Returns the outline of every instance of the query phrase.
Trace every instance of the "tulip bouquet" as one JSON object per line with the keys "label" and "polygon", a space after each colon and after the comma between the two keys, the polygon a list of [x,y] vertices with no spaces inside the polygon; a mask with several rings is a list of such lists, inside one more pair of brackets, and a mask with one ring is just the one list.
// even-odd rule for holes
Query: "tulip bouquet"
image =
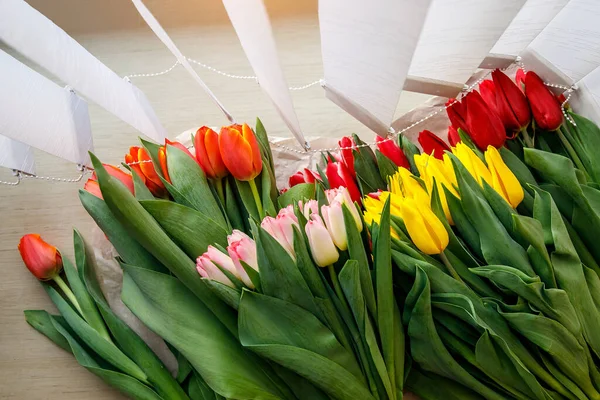
{"label": "tulip bouquet", "polygon": [[[498,70],[479,89],[448,105],[450,145],[430,131],[422,131],[418,137],[423,153],[404,136],[377,139],[375,151],[356,135],[340,139],[338,152],[325,153],[315,170],[305,169],[289,177],[289,189],[277,190],[273,158],[264,126],[232,125],[217,131],[202,126],[193,137],[194,151],[174,141],[160,145],[144,141],[126,154],[123,168],[105,165],[92,155],[95,173],[80,193],[80,201],[116,249],[123,272],[122,301],[146,326],[166,341],[179,359],[178,375],[173,379],[148,348],[108,308],[95,280],[93,262],[80,235],[75,235],[76,270],[48,245],[23,251],[37,237],[25,237],[21,248],[25,263],[44,284],[63,317],[27,311],[30,324],[73,354],[81,364],[132,397],[143,399],[398,399],[408,390],[425,399],[600,399],[600,249],[593,238],[600,236],[600,190],[594,174],[595,160],[584,139],[599,128],[569,110],[565,111],[578,125],[565,124],[559,102],[531,71],[518,84]],[[553,120],[548,104],[556,104],[561,115],[558,129],[547,124]],[[64,263],[68,284],[58,274]]]}

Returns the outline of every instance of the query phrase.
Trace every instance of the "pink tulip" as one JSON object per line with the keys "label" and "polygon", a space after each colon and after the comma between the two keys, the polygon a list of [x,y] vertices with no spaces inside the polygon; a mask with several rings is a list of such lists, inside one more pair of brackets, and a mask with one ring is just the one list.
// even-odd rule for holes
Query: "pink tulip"
{"label": "pink tulip", "polygon": [[244,233],[238,230],[234,230],[228,237],[228,244],[227,251],[243,281],[249,288],[255,288],[251,281],[241,263],[242,261],[252,268],[258,271],[258,266],[256,244],[254,240]]}
{"label": "pink tulip", "polygon": [[343,216],[342,203],[338,201],[334,201],[329,205],[322,206],[321,210],[326,227],[336,247],[342,250],[347,250],[348,246],[346,229]]}
{"label": "pink tulip", "polygon": [[305,218],[309,219],[311,214],[315,213],[316,214],[320,213],[319,212],[319,208],[318,203],[316,200],[310,200],[305,203],[301,200],[298,203],[300,209],[305,217]]}
{"label": "pink tulip", "polygon": [[325,191],[326,196],[329,204],[334,204],[332,203],[338,202],[347,206],[351,213],[355,221],[357,227],[360,232],[363,228],[360,213],[353,201],[348,190],[342,187],[335,189],[330,189]]}
{"label": "pink tulip", "polygon": [[294,226],[299,227],[297,218],[294,213],[292,206],[291,205],[280,210],[276,218],[267,216],[261,223],[261,227],[267,231],[270,235],[278,241],[281,245],[290,255],[295,260],[295,254],[293,244],[293,240]]}
{"label": "pink tulip", "polygon": [[313,258],[316,264],[321,267],[326,267],[336,262],[339,258],[339,254],[333,241],[321,217],[317,214],[312,214],[310,219],[305,226],[305,231],[308,238],[309,244]]}
{"label": "pink tulip", "polygon": [[198,257],[197,262],[197,270],[202,278],[214,280],[231,287],[234,288],[235,286],[229,278],[219,269],[210,258],[206,252],[202,256]]}

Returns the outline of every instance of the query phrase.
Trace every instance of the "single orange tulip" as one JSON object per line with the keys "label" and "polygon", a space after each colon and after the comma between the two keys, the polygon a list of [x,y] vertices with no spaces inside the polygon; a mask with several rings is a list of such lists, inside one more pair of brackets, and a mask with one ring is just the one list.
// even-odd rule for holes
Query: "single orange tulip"
{"label": "single orange tulip", "polygon": [[[134,188],[132,176],[115,166],[107,164],[103,164],[108,174],[122,182],[126,187],[133,195],[134,192]],[[84,185],[84,189],[97,197],[102,198],[101,190],[97,181],[97,178],[94,172],[91,177]]]}
{"label": "single orange tulip", "polygon": [[156,171],[150,158],[145,149],[137,146],[130,147],[129,153],[125,155],[125,161],[138,175],[147,188],[149,189],[154,196],[160,197],[164,197],[166,190],[164,185]]}
{"label": "single orange tulip", "polygon": [[52,279],[58,275],[62,269],[63,264],[61,255],[57,248],[47,243],[37,234],[27,234],[22,237],[18,245],[18,249],[23,260],[26,266],[33,275],[38,279],[43,281]]}
{"label": "single orange tulip", "polygon": [[262,160],[260,150],[254,132],[245,122],[242,126],[238,125],[233,125],[221,128],[218,138],[220,153],[224,164],[232,175],[237,179],[241,181],[252,181],[255,177],[259,175],[262,169]]}
{"label": "single orange tulip", "polygon": [[99,184],[96,180],[92,179],[88,179],[85,184],[83,189],[97,197],[103,199],[102,194],[100,189]]}
{"label": "single orange tulip", "polygon": [[207,177],[211,179],[220,179],[226,176],[228,172],[220,153],[219,146],[219,141],[218,134],[209,127],[203,126],[197,130],[194,139],[194,146],[197,160]]}

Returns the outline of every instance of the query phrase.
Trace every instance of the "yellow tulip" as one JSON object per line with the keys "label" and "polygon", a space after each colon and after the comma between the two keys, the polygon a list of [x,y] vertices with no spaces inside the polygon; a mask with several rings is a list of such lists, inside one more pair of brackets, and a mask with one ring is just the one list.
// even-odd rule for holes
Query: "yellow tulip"
{"label": "yellow tulip", "polygon": [[483,161],[475,154],[473,150],[460,141],[452,150],[452,152],[461,162],[472,176],[476,179],[480,186],[483,186],[483,181],[486,181],[491,187],[492,183],[492,177],[490,172]]}
{"label": "yellow tulip", "polygon": [[443,161],[431,156],[424,154],[414,156],[415,163],[422,179],[423,179],[430,194],[432,190],[435,177],[436,185],[440,198],[441,204],[448,222],[452,225],[454,224],[448,205],[445,192],[443,188],[446,188],[457,197],[460,197],[456,189],[457,183],[451,160],[447,154],[443,154]]}
{"label": "yellow tulip", "polygon": [[389,178],[389,188],[391,193],[395,195],[400,196],[403,198],[413,198],[419,202],[430,203],[430,198],[427,192],[415,178],[411,172],[405,168],[401,167],[394,175]]}
{"label": "yellow tulip", "polygon": [[491,175],[491,186],[496,191],[515,209],[520,204],[524,197],[524,192],[518,180],[502,159],[500,154],[496,148],[489,145],[484,155]]}
{"label": "yellow tulip", "polygon": [[449,236],[443,224],[433,212],[428,205],[420,203],[412,199],[405,199],[402,205],[402,212],[403,220],[409,235],[415,246],[424,253],[431,255],[442,253],[449,243]]}
{"label": "yellow tulip", "polygon": [[[388,197],[390,198],[390,215],[394,215],[402,218],[401,211],[401,207],[403,201],[401,197],[392,193],[384,191],[367,196],[363,200],[365,224],[370,225],[374,222],[379,224],[381,219],[381,214]],[[399,238],[398,234],[392,229],[391,233],[393,238]]]}

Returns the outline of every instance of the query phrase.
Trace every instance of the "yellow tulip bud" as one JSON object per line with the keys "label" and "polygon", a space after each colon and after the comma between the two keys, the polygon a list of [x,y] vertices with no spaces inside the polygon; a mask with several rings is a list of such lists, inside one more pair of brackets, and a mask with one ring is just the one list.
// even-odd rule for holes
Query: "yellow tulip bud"
{"label": "yellow tulip bud", "polygon": [[427,192],[415,178],[411,172],[405,168],[400,167],[396,173],[389,178],[389,186],[390,192],[403,198],[412,198],[420,202],[430,203],[430,199]]}
{"label": "yellow tulip bud", "polygon": [[489,145],[484,155],[492,178],[491,186],[496,191],[515,209],[520,204],[524,197],[524,191],[518,180],[502,159],[500,154],[496,148]]}
{"label": "yellow tulip bud", "polygon": [[443,224],[433,212],[427,204],[423,204],[411,199],[405,199],[402,205],[402,214],[405,225],[409,235],[414,244],[425,254],[440,254],[447,246],[449,242],[449,236]]}
{"label": "yellow tulip bud", "polygon": [[[402,217],[401,213],[402,197],[389,192],[379,192],[370,194],[363,199],[364,215],[365,224],[370,225],[374,222],[379,224],[381,219],[381,215],[384,206],[388,198],[390,198],[390,214],[395,216]],[[393,238],[399,238],[398,234],[392,229],[391,233]]]}
{"label": "yellow tulip bud", "polygon": [[480,186],[483,186],[483,181],[486,181],[490,186],[492,183],[492,177],[489,170],[480,158],[476,155],[474,151],[465,144],[460,141],[452,150],[452,152],[461,162],[472,176],[476,179]]}
{"label": "yellow tulip bud", "polygon": [[447,154],[443,154],[443,160],[440,160],[426,154],[421,154],[414,157],[415,163],[423,180],[425,181],[429,194],[432,191],[434,178],[440,199],[446,218],[452,226],[454,223],[448,205],[445,192],[444,187],[457,197],[459,197],[456,187],[457,183],[451,160]]}

